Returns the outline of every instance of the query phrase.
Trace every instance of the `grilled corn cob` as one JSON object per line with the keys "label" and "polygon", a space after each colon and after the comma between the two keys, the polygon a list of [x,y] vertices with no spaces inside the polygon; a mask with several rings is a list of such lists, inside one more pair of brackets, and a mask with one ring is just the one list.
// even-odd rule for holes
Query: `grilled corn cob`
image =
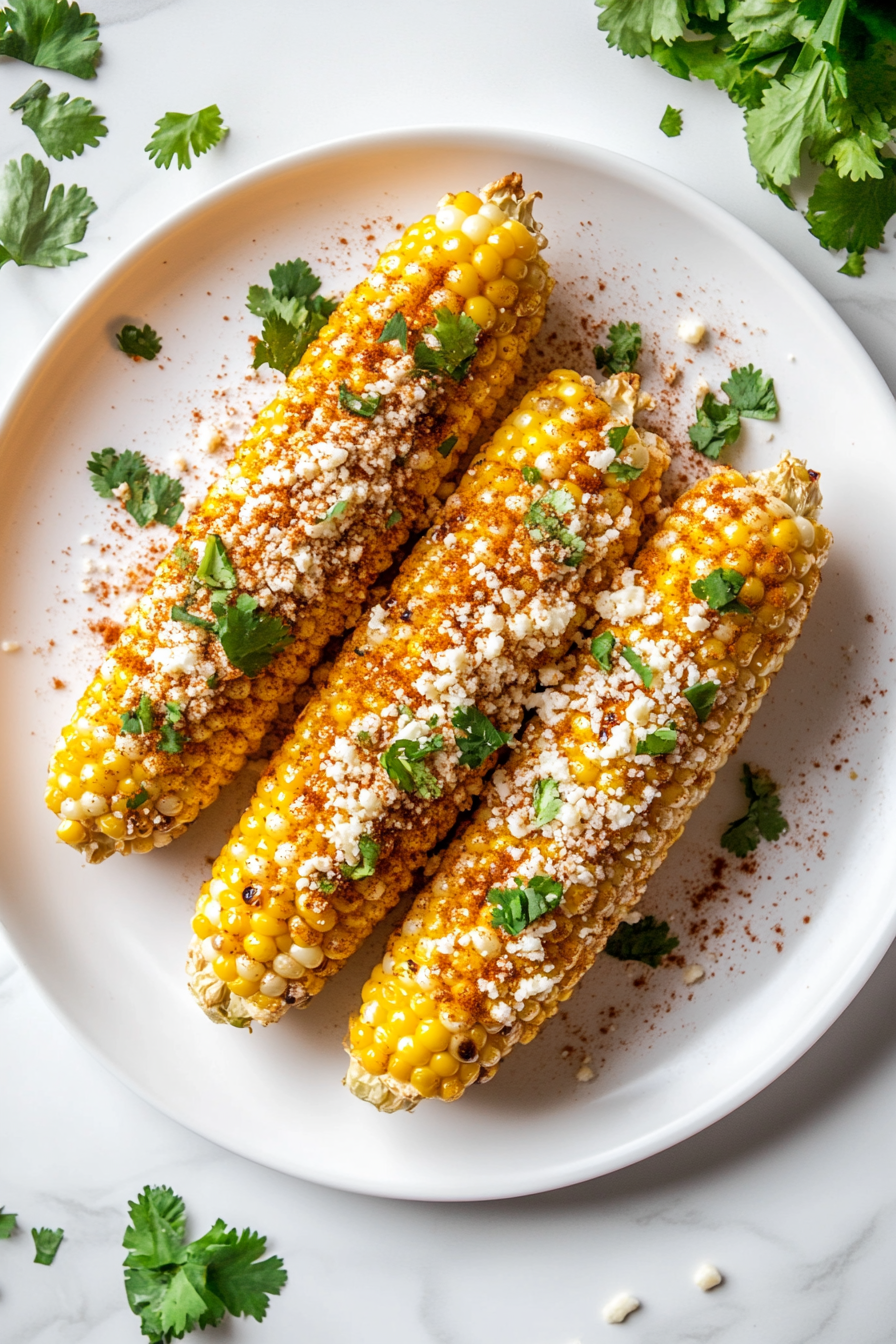
{"label": "grilled corn cob", "polygon": [[660,479],[669,457],[654,435],[631,428],[639,381],[636,374],[619,375],[597,389],[593,381],[562,369],[551,374],[524,398],[462,478],[433,527],[405,561],[386,599],[360,623],[338,657],[326,689],[314,696],[266,773],[199,896],[188,964],[189,985],[211,1018],[242,1026],[250,1017],[267,1025],[320,990],[411,883],[413,873],[479,791],[496,750],[522,723],[524,702],[535,687],[537,667],[565,653],[581,621],[594,616],[597,597],[635,554],[642,522],[658,512]]}
{"label": "grilled corn cob", "polygon": [[[613,590],[597,601],[603,619],[592,642],[580,649],[560,687],[545,691],[520,751],[506,768],[497,771],[467,829],[450,845],[437,873],[418,897],[362,992],[363,1006],[350,1023],[348,1081],[355,1094],[388,1111],[413,1107],[423,1096],[454,1100],[474,1081],[488,1079],[515,1043],[530,1041],[571,992],[617,925],[636,902],[745,729],[805,619],[829,544],[830,534],[814,520],[821,499],[813,475],[789,456],[770,471],[749,478],[725,469],[686,492]],[[539,826],[538,802],[553,796],[549,823]]]}
{"label": "grilled corn cob", "polygon": [[46,802],[61,819],[57,836],[96,862],[115,852],[146,852],[179,836],[257,748],[279,708],[308,676],[327,640],[357,621],[368,589],[410,532],[423,523],[442,479],[518,374],[526,346],[541,322],[552,282],[538,252],[543,245],[518,173],[473,193],[449,197],[383,252],[372,273],[344,299],[275,400],[261,413],[234,461],[189,521],[62,733],[50,766]]}

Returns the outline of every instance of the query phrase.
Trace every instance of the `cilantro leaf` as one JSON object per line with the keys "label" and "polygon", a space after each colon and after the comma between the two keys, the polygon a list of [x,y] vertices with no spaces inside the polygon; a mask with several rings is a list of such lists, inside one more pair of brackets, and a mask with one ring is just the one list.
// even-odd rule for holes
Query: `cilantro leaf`
{"label": "cilantro leaf", "polygon": [[25,94],[12,105],[11,110],[22,110],[22,123],[35,133],[45,153],[56,160],[81,155],[86,146],[98,146],[100,138],[107,136],[108,130],[104,118],[98,114],[92,102],[82,97],[71,99],[68,93],[62,92],[54,98],[48,98],[49,86],[42,81],[37,81]]}
{"label": "cilantro leaf", "polygon": [[536,826],[540,827],[550,824],[557,816],[562,808],[563,802],[557,781],[551,778],[537,780],[533,792],[533,809]]}
{"label": "cilantro leaf", "polygon": [[129,810],[133,810],[138,808],[148,801],[150,796],[145,789],[141,789],[137,794],[133,795],[126,800],[126,805]]}
{"label": "cilantro leaf", "polygon": [[414,794],[426,800],[434,800],[441,796],[442,788],[437,778],[423,762],[425,757],[441,749],[445,743],[443,737],[438,734],[427,740],[398,739],[392,743],[380,757],[380,763],[393,783],[402,791]]}
{"label": "cilantro leaf", "polygon": [[323,523],[342,516],[346,512],[349,502],[345,499],[340,499],[332,505],[318,522]]}
{"label": "cilantro leaf", "polygon": [[648,754],[654,756],[668,754],[675,750],[677,743],[677,729],[675,723],[671,723],[665,727],[656,729],[647,734],[645,738],[637,741],[635,745],[635,755]]}
{"label": "cilantro leaf", "polygon": [[115,338],[121,351],[130,356],[150,360],[155,359],[162,347],[162,343],[156,332],[147,323],[141,328],[131,324],[125,324]]}
{"label": "cilantro leaf", "polygon": [[641,349],[642,339],[640,324],[620,321],[609,328],[609,345],[605,347],[601,345],[594,346],[593,353],[598,369],[604,369],[611,374],[633,371]]}
{"label": "cilantro leaf", "polygon": [[591,641],[590,650],[591,654],[600,667],[606,672],[610,672],[612,651],[616,642],[615,638],[610,631],[606,631]]}
{"label": "cilantro leaf", "polygon": [[381,847],[373,838],[366,834],[359,836],[358,845],[362,860],[358,864],[352,865],[345,863],[339,865],[344,876],[356,881],[374,875]]}
{"label": "cilantro leaf", "polygon": [[[203,629],[213,633],[217,632],[217,627],[216,622],[206,620],[195,615],[182,606],[175,604],[171,610],[171,619]],[[208,683],[211,684],[211,678]]]}
{"label": "cilantro leaf", "polygon": [[269,1295],[279,1295],[287,1280],[287,1274],[279,1257],[271,1257],[258,1263],[266,1248],[266,1238],[245,1228],[237,1237],[235,1229],[227,1233],[227,1240],[220,1242],[208,1264],[207,1283],[232,1316],[251,1316],[259,1322],[266,1316]]}
{"label": "cilantro leaf", "polygon": [[385,324],[380,335],[377,339],[378,343],[383,343],[396,340],[405,353],[407,349],[408,328],[406,319],[403,313],[398,311],[393,313]]}
{"label": "cilantro leaf", "polygon": [[723,448],[736,442],[740,434],[740,413],[735,406],[719,402],[712,392],[708,392],[697,412],[697,422],[688,429],[689,438],[697,450],[712,460],[717,460]]}
{"label": "cilantro leaf", "polygon": [[719,684],[710,681],[698,683],[683,692],[684,697],[692,707],[698,719],[701,723],[706,721],[710,714],[719,690]]}
{"label": "cilantro leaf", "polygon": [[[265,364],[286,374],[290,373],[299,362],[312,337],[306,338],[307,328],[296,326],[278,314],[272,314],[264,318],[261,338],[256,342],[253,367],[258,368]],[[322,320],[319,329],[325,324]]]}
{"label": "cilantro leaf", "polygon": [[[863,254],[868,248],[877,248],[882,244],[887,223],[896,211],[896,164],[887,158],[883,177],[879,179],[869,178],[853,183],[839,176],[834,168],[828,168],[822,173],[808,202],[807,219],[812,233],[823,246],[836,250],[847,248],[851,254]],[[856,261],[846,274],[861,274]]]}
{"label": "cilantro leaf", "polygon": [[458,442],[458,436],[452,434],[445,439],[437,448],[439,455],[445,458],[449,455]]}
{"label": "cilantro leaf", "polygon": [[608,445],[614,452],[618,456],[622,450],[629,432],[630,426],[625,424],[612,427],[606,431],[605,436]]}
{"label": "cilantro leaf", "polygon": [[3,1212],[3,1206],[0,1206],[0,1240],[8,1239],[17,1225],[17,1215],[14,1213],[7,1213]]}
{"label": "cilantro leaf", "polygon": [[834,68],[829,61],[822,59],[806,70],[792,72],[779,81],[772,81],[764,92],[761,106],[746,113],[746,131],[751,161],[758,171],[767,175],[775,185],[785,186],[800,173],[800,158],[803,145],[808,139],[824,137],[831,127],[828,117],[828,102],[833,92]]}
{"label": "cilantro leaf", "polygon": [[163,473],[151,473],[146,481],[148,496],[140,512],[130,506],[136,501],[129,501],[126,506],[141,526],[146,526],[151,522],[157,522],[169,527],[173,527],[183,512],[183,505],[181,501],[183,486],[181,482]]}
{"label": "cilantro leaf", "polygon": [[87,255],[70,246],[84,238],[89,215],[98,208],[84,187],[72,186],[67,190],[59,183],[49,194],[50,174],[45,164],[24,153],[20,162],[12,160],[5,165],[0,183],[0,267],[12,260],[19,266],[30,265],[45,267],[67,266]]}
{"label": "cilantro leaf", "polygon": [[864,252],[849,252],[845,264],[838,269],[838,273],[844,274],[854,277],[860,277],[865,274],[866,265]]}
{"label": "cilantro leaf", "polygon": [[196,581],[211,589],[232,590],[237,587],[237,578],[235,570],[222,540],[217,534],[209,534],[202,559],[196,571]]}
{"label": "cilantro leaf", "polygon": [[705,578],[692,581],[691,588],[693,595],[707,604],[710,608],[723,614],[750,614],[750,608],[738,601],[737,596],[745,581],[745,576],[737,571],[723,567],[719,567],[710,572]]}
{"label": "cilantro leaf", "polygon": [[241,593],[233,604],[229,604],[222,593],[214,593],[211,599],[212,610],[217,618],[216,633],[230,664],[252,678],[268,665],[274,657],[294,642],[294,637],[280,619],[259,609],[257,600],[246,593]]}
{"label": "cilantro leaf", "polygon": [[563,524],[561,519],[576,508],[576,500],[563,488],[550,490],[531,504],[523,521],[537,543],[555,539],[568,553],[563,560],[564,565],[575,567],[581,562],[586,549],[584,539]]}
{"label": "cilantro leaf", "polygon": [[627,482],[637,479],[642,473],[645,468],[636,466],[617,460],[610,463],[606,470],[606,474],[622,482]]}
{"label": "cilantro leaf", "polygon": [[658,922],[654,916],[647,915],[635,924],[621,922],[608,940],[604,948],[606,954],[623,961],[638,961],[656,969],[664,957],[673,951],[679,944],[679,938],[669,935],[669,926],[666,921]]}
{"label": "cilantro leaf", "polygon": [[186,114],[171,112],[165,114],[155,123],[156,129],[145,149],[150,159],[157,167],[168,169],[176,155],[179,169],[192,167],[191,150],[197,157],[205,153],[220,141],[227,133],[218,106],[213,104],[193,114]]}
{"label": "cilantro leaf", "polygon": [[[459,383],[466,377],[477,351],[477,338],[481,330],[478,324],[464,313],[454,314],[448,307],[438,307],[435,312],[436,322],[434,327],[426,328],[414,347],[414,361],[417,369],[429,373],[444,373]],[[433,346],[427,343],[426,337],[434,338],[437,344]]]}
{"label": "cilantro leaf", "polygon": [[142,528],[155,521],[173,527],[183,511],[182,497],[183,489],[182,483],[162,473],[151,473],[144,457],[139,453],[128,449],[120,454],[111,447],[92,454],[87,465],[93,488],[102,498],[111,498],[124,486],[128,487],[123,496],[126,509]]}
{"label": "cilantro leaf", "polygon": [[84,79],[94,79],[101,48],[98,39],[98,24],[94,14],[80,11],[78,4],[59,0],[11,0],[0,18],[5,19],[6,33],[0,26],[0,56],[6,56],[40,67],[59,70]]}
{"label": "cilantro leaf", "polygon": [[254,314],[264,319],[262,337],[256,344],[253,367],[257,368],[266,363],[284,373],[289,373],[298,363],[310,343],[320,332],[337,303],[318,294],[321,282],[302,258],[277,264],[269,271],[272,288],[250,285],[246,307]]}
{"label": "cilantro leaf", "polygon": [[538,468],[530,466],[523,466],[521,472],[523,478],[527,484],[536,484],[542,481],[542,473]]}
{"label": "cilantro leaf", "polygon": [[608,45],[617,47],[629,56],[652,55],[654,43],[670,43],[681,35],[688,21],[688,7],[684,0],[609,0],[605,3],[601,0],[602,8],[598,27],[607,34]]}
{"label": "cilantro leaf", "polygon": [[790,827],[780,811],[780,800],[777,787],[766,770],[758,769],[754,771],[745,762],[742,772],[742,781],[748,805],[746,814],[728,825],[721,838],[722,847],[740,857],[744,857],[757,848],[760,839],[776,842]]}
{"label": "cilantro leaf", "polygon": [[629,664],[639,677],[646,689],[650,688],[654,675],[653,670],[644,663],[636,651],[630,645],[620,649],[621,657]]}
{"label": "cilantro leaf", "polygon": [[490,755],[505,745],[512,738],[512,733],[503,732],[495,727],[486,715],[475,706],[458,706],[453,713],[451,723],[456,730],[455,741],[460,753],[460,763],[467,768],[476,768],[483,764]]}
{"label": "cilantro leaf", "polygon": [[339,404],[341,408],[354,415],[370,419],[376,414],[382,401],[382,395],[374,393],[367,396],[353,393],[344,381],[339,384]]}
{"label": "cilantro leaf", "polygon": [[561,882],[543,875],[537,875],[526,881],[516,876],[513,880],[516,886],[509,888],[491,888],[487,894],[487,899],[494,907],[491,916],[492,927],[503,927],[515,937],[533,922],[558,906],[564,893]]}
{"label": "cilantro leaf", "polygon": [[47,1266],[52,1265],[64,1235],[63,1229],[32,1228],[31,1232],[34,1242],[35,1250],[34,1263]]}
{"label": "cilantro leaf", "polygon": [[186,1223],[184,1201],[169,1188],[145,1186],[135,1201],[128,1204],[131,1221],[125,1232],[123,1244],[129,1253],[124,1264],[152,1268],[181,1262],[185,1257],[182,1241]]}
{"label": "cilantro leaf", "polygon": [[778,415],[779,409],[775,393],[773,379],[764,377],[762,371],[749,364],[741,368],[733,369],[728,380],[722,382],[721,387],[728,397],[731,405],[736,408],[740,416],[763,420],[772,420]]}
{"label": "cilantro leaf", "polygon": [[148,694],[142,693],[135,712],[127,711],[121,714],[122,733],[128,735],[141,735],[153,731],[153,709],[152,702]]}
{"label": "cilantro leaf", "polygon": [[187,741],[186,733],[176,731],[176,725],[182,721],[183,715],[182,706],[175,702],[166,702],[166,716],[160,727],[160,749],[167,754],[178,754],[182,752]]}
{"label": "cilantro leaf", "polygon": [[400,510],[393,510],[390,514],[386,521],[386,528],[390,529],[398,524],[404,516]]}
{"label": "cilantro leaf", "polygon": [[674,108],[668,104],[659,124],[659,128],[663,134],[670,138],[677,138],[681,133],[683,128],[682,115],[682,110]]}

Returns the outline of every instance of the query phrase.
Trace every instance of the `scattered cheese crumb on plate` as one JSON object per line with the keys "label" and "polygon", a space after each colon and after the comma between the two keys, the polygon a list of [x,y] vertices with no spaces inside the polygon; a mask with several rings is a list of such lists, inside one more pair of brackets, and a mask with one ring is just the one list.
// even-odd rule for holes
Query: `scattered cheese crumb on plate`
{"label": "scattered cheese crumb on plate", "polygon": [[677,332],[680,339],[686,343],[695,346],[702,341],[706,333],[706,324],[698,317],[686,317],[679,322]]}
{"label": "scattered cheese crumb on plate", "polygon": [[21,646],[17,641],[9,640],[4,640],[0,645],[0,649],[4,653],[13,653],[19,651]]}
{"label": "scattered cheese crumb on plate", "polygon": [[705,977],[705,970],[700,964],[691,964],[684,967],[682,971],[682,977],[686,985],[690,985],[696,983]]}
{"label": "scattered cheese crumb on plate", "polygon": [[723,1277],[720,1272],[715,1266],[705,1262],[699,1266],[694,1275],[693,1281],[702,1291],[706,1292],[711,1290],[723,1282]]}
{"label": "scattered cheese crumb on plate", "polygon": [[605,1321],[612,1324],[621,1323],[632,1313],[641,1307],[640,1300],[628,1293],[619,1293],[602,1308],[602,1316]]}

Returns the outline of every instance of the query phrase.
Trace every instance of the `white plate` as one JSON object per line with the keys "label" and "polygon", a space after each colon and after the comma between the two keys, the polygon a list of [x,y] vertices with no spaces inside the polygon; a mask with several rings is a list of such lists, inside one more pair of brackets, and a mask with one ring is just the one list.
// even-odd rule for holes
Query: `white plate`
{"label": "white plate", "polygon": [[[6,412],[2,442],[0,638],[20,640],[23,651],[3,658],[2,911],[18,952],[69,1025],[116,1073],[165,1112],[228,1148],[281,1170],[347,1189],[408,1198],[481,1199],[548,1189],[620,1168],[691,1135],[755,1094],[819,1038],[869,976],[894,934],[893,867],[894,761],[885,693],[893,651],[887,623],[893,595],[893,402],[870,360],[823,300],[770,248],[721,210],[654,171],[586,145],[507,132],[426,131],[378,135],[299,154],[238,178],[150,234],[99,281],[50,334]],[[741,810],[736,763],[731,763],[645,898],[644,910],[672,920],[686,960],[704,964],[708,978],[689,990],[676,967],[640,972],[603,957],[563,1016],[532,1046],[516,1052],[494,1083],[453,1106],[422,1105],[415,1114],[386,1117],[353,1100],[341,1086],[345,1016],[380,948],[371,944],[309,1010],[253,1036],[209,1024],[188,998],[181,970],[193,895],[252,781],[223,795],[186,839],[161,852],[89,868],[53,839],[53,823],[41,804],[47,755],[101,649],[88,625],[124,603],[113,595],[105,608],[79,589],[82,557],[100,550],[77,544],[86,530],[103,539],[119,514],[91,493],[84,467],[88,452],[109,445],[140,448],[160,465],[174,449],[209,474],[197,442],[197,409],[233,433],[275,379],[244,380],[252,320],[243,307],[246,291],[276,261],[300,254],[320,264],[326,289],[354,281],[395,228],[430,210],[445,190],[475,187],[513,168],[544,193],[542,216],[558,284],[532,366],[573,363],[587,372],[598,322],[638,318],[646,334],[645,378],[661,404],[653,420],[681,443],[699,375],[716,385],[730,364],[754,361],[775,377],[783,415],[774,426],[751,421],[731,459],[751,469],[789,447],[821,470],[835,546],[810,623],[751,731],[742,757],[772,770],[793,829],[777,846],[763,845],[752,874],[731,865],[712,888],[720,829]],[[148,320],[165,337],[162,363],[134,364],[115,351],[110,334],[131,319]],[[707,321],[712,337],[697,351],[675,340],[678,317],[693,309]],[[165,540],[149,533],[107,552],[112,580],[126,558]],[[669,390],[656,369],[675,358],[685,372]],[[597,1077],[575,1081],[586,1054]]]}

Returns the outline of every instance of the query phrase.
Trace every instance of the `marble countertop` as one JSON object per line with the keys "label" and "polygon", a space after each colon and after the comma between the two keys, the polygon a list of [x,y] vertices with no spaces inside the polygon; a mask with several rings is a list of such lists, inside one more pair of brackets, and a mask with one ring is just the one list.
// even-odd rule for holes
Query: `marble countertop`
{"label": "marble countertop", "polygon": [[[475,1205],[409,1204],[348,1195],[284,1177],[226,1153],[153,1110],[94,1061],[50,1012],[0,933],[0,1204],[18,1212],[22,1230],[0,1246],[0,1337],[8,1344],[122,1344],[140,1337],[124,1297],[120,1263],[127,1202],[145,1184],[170,1184],[185,1197],[194,1236],[217,1217],[263,1230],[291,1277],[264,1324],[229,1321],[218,1333],[223,1340],[315,1344],[489,1344],[509,1338],[522,1344],[590,1344],[606,1336],[599,1308],[617,1292],[631,1291],[644,1305],[623,1327],[634,1344],[881,1342],[893,1339],[892,1261],[896,1243],[896,1169],[889,1156],[896,1091],[896,952],[891,952],[853,1005],[807,1056],[759,1097],[701,1135],[633,1168],[575,1188],[526,1199]],[[454,0],[450,8],[411,1],[330,0],[321,6],[280,0],[97,0],[105,54],[95,85],[48,73],[54,91],[89,92],[110,123],[109,139],[77,160],[53,166],[53,180],[85,184],[100,205],[84,240],[89,257],[64,271],[6,268],[0,274],[0,398],[5,398],[51,324],[124,248],[167,215],[233,175],[285,152],[368,129],[446,123],[546,130],[619,150],[684,180],[749,224],[788,257],[836,307],[896,390],[896,280],[891,247],[871,256],[865,280],[843,278],[800,220],[755,186],[736,110],[713,87],[675,82],[648,61],[630,62],[605,48],[590,0]],[[142,152],[156,118],[169,109],[191,110],[214,101],[221,105],[231,135],[189,172],[158,172]],[[33,1265],[29,1226],[64,1227],[66,1238],[51,1269]],[[0,116],[0,163],[37,147],[17,116]],[[0,107],[6,107],[38,76],[29,67],[0,61]],[[726,1282],[708,1295],[694,1287],[692,1273],[706,1259],[720,1266]],[[685,134],[670,142],[656,128],[667,102],[684,109]]]}

